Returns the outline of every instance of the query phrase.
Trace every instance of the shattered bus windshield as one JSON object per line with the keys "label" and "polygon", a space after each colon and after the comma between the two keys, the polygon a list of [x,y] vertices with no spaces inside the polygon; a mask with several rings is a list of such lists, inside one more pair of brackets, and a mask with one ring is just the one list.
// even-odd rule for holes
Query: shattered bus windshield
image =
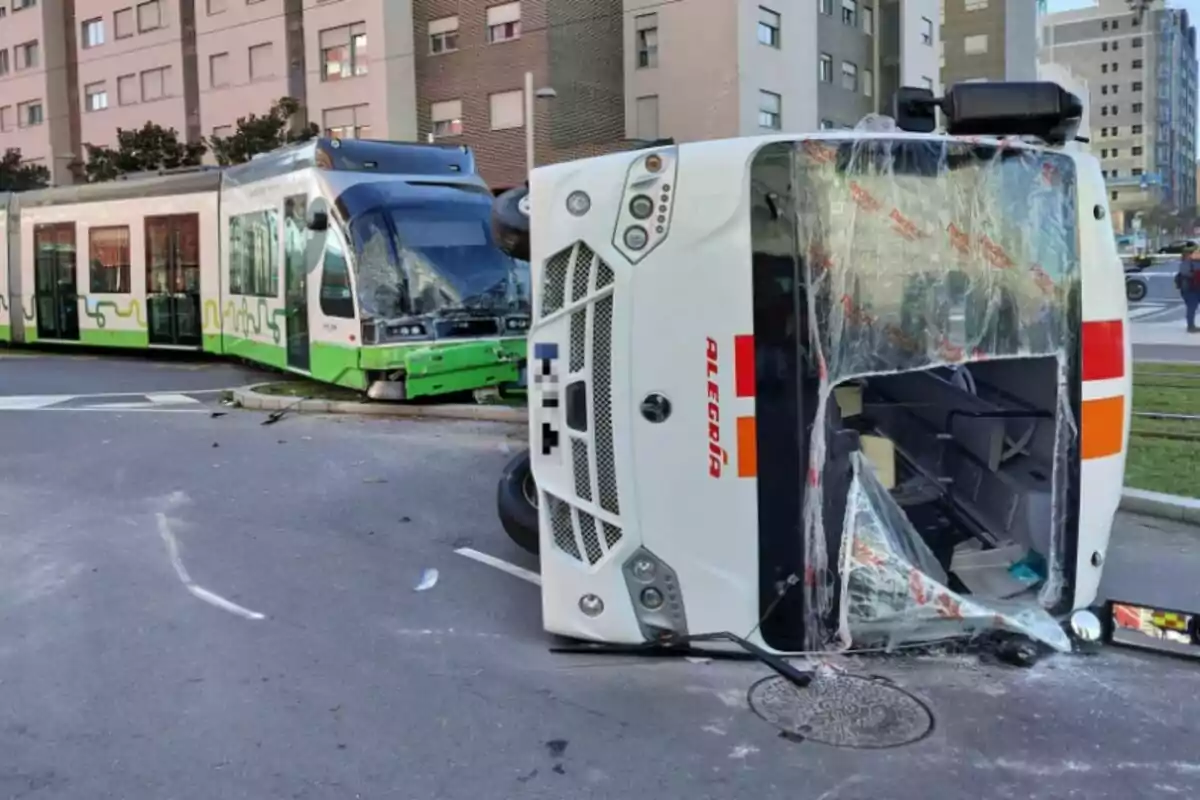
{"label": "shattered bus windshield", "polygon": [[[503,316],[529,314],[528,264],[514,260],[494,247],[489,226],[490,203],[488,196],[448,188],[434,198],[425,193],[411,198],[394,197],[388,202],[360,212],[351,220],[350,231],[356,258],[359,301],[364,316],[390,321],[417,318],[490,320],[487,331],[476,325],[460,331],[485,335],[499,333]],[[453,336],[456,330],[433,323],[436,333]]]}
{"label": "shattered bus windshield", "polygon": [[780,261],[793,264],[794,282],[775,280],[774,294],[793,295],[798,322],[792,370],[804,372],[804,413],[786,439],[798,442],[812,466],[802,512],[804,575],[838,575],[837,580],[805,582],[807,629],[822,640],[902,642],[937,639],[1002,626],[1063,646],[1063,635],[1049,614],[1063,595],[1067,541],[1073,533],[1068,493],[1077,462],[1077,404],[1069,387],[1077,360],[1079,267],[1073,163],[1068,156],[1018,146],[872,138],[845,142],[814,140],[759,155],[755,226],[757,269],[778,273]]}

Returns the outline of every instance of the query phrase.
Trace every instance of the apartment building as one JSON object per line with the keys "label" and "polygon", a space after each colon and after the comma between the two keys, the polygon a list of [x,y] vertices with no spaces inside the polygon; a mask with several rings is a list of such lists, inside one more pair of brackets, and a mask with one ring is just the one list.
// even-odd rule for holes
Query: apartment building
{"label": "apartment building", "polygon": [[1123,0],[1102,0],[1091,8],[1048,15],[1042,21],[1042,61],[1065,64],[1089,83],[1093,152],[1101,161],[1110,197],[1114,227],[1122,232],[1131,228],[1134,215],[1154,209],[1176,210],[1190,214],[1196,203],[1196,92],[1197,70],[1196,32],[1185,10],[1157,7],[1138,18]]}
{"label": "apartment building", "polygon": [[995,81],[1037,81],[1038,43],[1038,0],[940,0],[941,51],[940,70],[942,84],[947,86],[960,82],[984,80]]}
{"label": "apartment building", "polygon": [[822,0],[800,3],[777,0],[679,0],[666,4],[652,0],[625,0],[625,98],[626,136],[633,138],[671,137],[681,141],[785,131],[793,132],[852,127],[867,113],[885,109],[899,84],[935,86],[937,75],[937,0]]}
{"label": "apartment building", "polygon": [[35,0],[0,0],[0,152],[9,148],[19,148],[25,160],[48,167],[55,182],[69,181],[74,126],[78,117],[72,114],[74,76],[73,63],[67,56],[72,43],[68,42],[66,21],[71,9],[70,3],[48,3]]}

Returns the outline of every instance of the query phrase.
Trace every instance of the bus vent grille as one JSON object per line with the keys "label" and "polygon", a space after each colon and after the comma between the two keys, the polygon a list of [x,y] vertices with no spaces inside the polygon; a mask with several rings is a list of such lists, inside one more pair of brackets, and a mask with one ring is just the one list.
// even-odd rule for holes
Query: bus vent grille
{"label": "bus vent grille", "polygon": [[613,298],[611,294],[596,301],[593,310],[592,376],[593,412],[599,504],[602,509],[612,514],[620,514],[615,461],[612,418],[612,348]]}
{"label": "bus vent grille", "polygon": [[593,516],[583,511],[578,511],[581,537],[589,564],[595,565],[604,555],[604,550],[601,545],[598,534],[596,521]]}
{"label": "bus vent grille", "polygon": [[571,443],[575,491],[578,497],[587,501],[592,501],[590,469],[587,444],[582,440],[572,438]]}
{"label": "bus vent grille", "polygon": [[582,560],[575,536],[570,506],[560,499],[547,495],[554,543],[559,549],[578,560]]}
{"label": "bus vent grille", "polygon": [[586,244],[580,243],[576,246],[575,264],[572,277],[572,289],[571,296],[572,302],[578,302],[587,296],[590,292],[591,270],[593,262],[596,258],[594,253]]}
{"label": "bus vent grille", "polygon": [[541,300],[541,316],[544,317],[562,309],[565,301],[565,292],[568,273],[573,249],[567,249],[553,255],[546,261]]}
{"label": "bus vent grille", "polygon": [[570,349],[569,368],[570,372],[579,372],[584,368],[586,351],[586,317],[587,313],[585,309],[581,309],[571,314],[570,331]]}
{"label": "bus vent grille", "polygon": [[605,542],[608,548],[611,549],[619,543],[622,537],[621,529],[604,521],[603,526]]}
{"label": "bus vent grille", "polygon": [[614,273],[609,265],[602,260],[597,259],[597,275],[596,288],[599,290],[611,285],[615,279]]}

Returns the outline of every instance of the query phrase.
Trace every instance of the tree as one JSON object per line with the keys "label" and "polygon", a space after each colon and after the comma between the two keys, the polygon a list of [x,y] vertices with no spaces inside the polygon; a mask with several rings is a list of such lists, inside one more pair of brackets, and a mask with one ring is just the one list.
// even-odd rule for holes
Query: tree
{"label": "tree", "polygon": [[17,148],[8,148],[0,158],[0,191],[17,192],[44,187],[48,185],[51,175],[48,168],[40,164],[32,164],[23,162],[21,150]]}
{"label": "tree", "polygon": [[156,123],[148,122],[140,129],[117,129],[117,147],[91,145],[85,142],[86,162],[74,164],[77,171],[82,173],[87,182],[92,183],[112,180],[123,174],[160,170],[199,165],[206,151],[206,146],[202,142],[191,143],[179,141],[178,132],[173,128],[164,128]]}
{"label": "tree", "polygon": [[286,144],[311,139],[319,134],[319,127],[313,123],[303,123],[301,117],[302,106],[298,100],[290,97],[283,97],[276,101],[265,115],[252,114],[237,119],[235,133],[227,137],[212,136],[207,144],[221,166],[248,162],[255,155],[268,152]]}

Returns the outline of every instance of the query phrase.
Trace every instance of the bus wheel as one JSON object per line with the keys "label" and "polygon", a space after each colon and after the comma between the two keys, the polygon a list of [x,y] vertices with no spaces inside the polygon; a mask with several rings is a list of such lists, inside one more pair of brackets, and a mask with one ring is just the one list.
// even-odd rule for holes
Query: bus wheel
{"label": "bus wheel", "polygon": [[497,508],[502,526],[511,540],[524,550],[535,555],[539,553],[537,492],[531,469],[529,452],[525,451],[514,458],[505,467],[498,485],[497,496]]}

